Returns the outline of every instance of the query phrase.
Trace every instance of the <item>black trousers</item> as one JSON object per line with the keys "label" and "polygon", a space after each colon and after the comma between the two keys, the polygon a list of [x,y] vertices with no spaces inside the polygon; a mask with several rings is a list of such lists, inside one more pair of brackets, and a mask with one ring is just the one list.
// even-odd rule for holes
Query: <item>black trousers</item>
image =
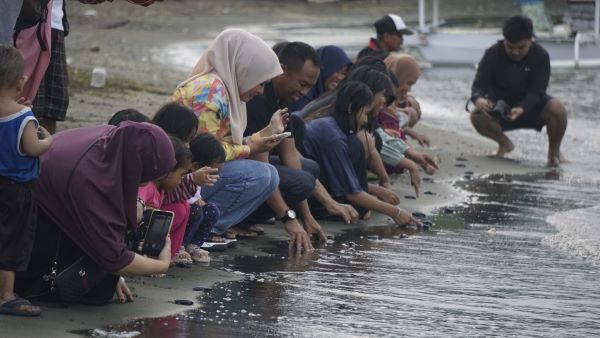
{"label": "black trousers", "polygon": [[[320,171],[319,165],[315,161],[308,159],[301,159],[301,170],[291,168],[283,165],[278,156],[270,156],[270,162],[277,169],[280,179],[279,188],[282,194],[284,200],[289,207],[296,211],[299,203],[304,200],[308,199],[312,194],[314,190],[317,178],[319,177]],[[279,215],[275,215],[274,211],[265,202],[243,221],[237,227],[246,228],[254,224],[263,223],[268,220]]]}

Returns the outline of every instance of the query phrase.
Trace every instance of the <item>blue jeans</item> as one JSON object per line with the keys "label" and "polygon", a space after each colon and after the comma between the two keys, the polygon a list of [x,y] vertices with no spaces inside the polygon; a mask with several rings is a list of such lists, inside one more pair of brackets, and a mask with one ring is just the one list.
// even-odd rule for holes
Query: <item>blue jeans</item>
{"label": "blue jeans", "polygon": [[213,187],[202,187],[202,196],[205,201],[216,204],[220,212],[220,218],[214,226],[212,231],[216,234],[221,235],[229,228],[239,223],[261,205],[274,191],[279,183],[279,177],[277,171],[274,166],[257,161],[249,160],[233,160],[225,163],[223,170],[219,173],[220,178]]}

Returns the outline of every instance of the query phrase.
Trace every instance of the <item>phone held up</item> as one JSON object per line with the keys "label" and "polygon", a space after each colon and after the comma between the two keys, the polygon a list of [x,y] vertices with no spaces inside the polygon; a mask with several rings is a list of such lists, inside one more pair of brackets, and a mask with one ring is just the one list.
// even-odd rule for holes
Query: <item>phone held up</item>
{"label": "phone held up", "polygon": [[143,246],[140,253],[152,257],[157,257],[163,249],[166,241],[166,237],[170,231],[174,215],[173,212],[158,210],[146,210],[140,222],[136,231],[130,247],[133,251],[138,251],[139,244],[143,241]]}

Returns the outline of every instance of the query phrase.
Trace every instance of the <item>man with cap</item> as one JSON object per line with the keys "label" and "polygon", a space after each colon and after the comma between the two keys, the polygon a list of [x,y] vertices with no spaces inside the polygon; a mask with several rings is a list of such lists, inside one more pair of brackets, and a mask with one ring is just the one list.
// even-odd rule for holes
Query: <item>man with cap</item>
{"label": "man with cap", "polygon": [[388,14],[375,22],[374,26],[377,34],[377,38],[371,38],[368,46],[361,50],[358,58],[368,55],[380,55],[383,57],[387,56],[387,53],[392,52],[396,52],[400,50],[404,40],[402,35],[412,35],[414,31],[408,29],[402,18],[400,16],[393,14]]}

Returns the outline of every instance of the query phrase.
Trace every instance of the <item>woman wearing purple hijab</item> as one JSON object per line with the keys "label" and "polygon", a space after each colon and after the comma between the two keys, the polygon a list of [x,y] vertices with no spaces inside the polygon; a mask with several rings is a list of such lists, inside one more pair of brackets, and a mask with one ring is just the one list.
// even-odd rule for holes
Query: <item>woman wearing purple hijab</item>
{"label": "woman wearing purple hijab", "polygon": [[104,291],[104,300],[113,298],[116,280],[120,280],[116,293],[122,302],[132,297],[122,279],[114,277],[118,275],[152,275],[166,272],[170,262],[170,242],[169,238],[157,260],[142,256],[129,250],[125,242],[125,234],[137,226],[137,192],[140,185],[156,179],[168,173],[176,164],[172,143],[166,134],[158,127],[144,123],[124,122],[117,126],[98,126],[68,130],[55,135],[52,147],[41,158],[42,171],[34,188],[39,205],[39,218],[33,252],[28,270],[17,277],[16,287],[25,295],[39,279],[50,271],[55,254],[60,232],[60,244],[59,265],[67,266],[83,255],[88,256],[103,269],[111,273],[112,281]]}

